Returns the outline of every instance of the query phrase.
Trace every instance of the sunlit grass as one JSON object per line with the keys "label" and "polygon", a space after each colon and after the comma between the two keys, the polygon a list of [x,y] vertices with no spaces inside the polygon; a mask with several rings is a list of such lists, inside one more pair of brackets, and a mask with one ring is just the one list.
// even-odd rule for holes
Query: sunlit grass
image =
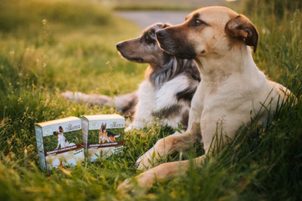
{"label": "sunlit grass", "polygon": [[[37,158],[33,126],[36,122],[74,115],[105,113],[115,113],[113,108],[103,108],[71,103],[62,99],[59,94],[66,90],[75,90],[112,95],[133,91],[143,77],[144,65],[139,65],[122,60],[115,50],[115,42],[136,36],[140,31],[134,25],[112,15],[110,10],[95,1],[39,1],[3,0],[0,5],[0,147],[1,152],[0,163],[0,200],[166,200],[295,200],[301,200],[302,160],[302,125],[302,105],[300,99],[294,107],[286,105],[278,112],[273,121],[266,129],[260,129],[254,125],[242,130],[231,144],[206,162],[203,168],[198,169],[192,168],[187,175],[168,182],[156,184],[150,193],[138,197],[118,195],[115,190],[120,181],[137,174],[134,163],[138,156],[154,144],[158,138],[171,134],[172,130],[156,127],[130,133],[126,137],[126,144],[124,152],[106,160],[100,160],[95,163],[86,163],[72,169],[59,169],[47,176],[37,168]],[[302,16],[301,11],[290,8],[280,16],[267,1],[250,1],[249,6],[257,4],[257,9],[245,9],[248,15],[258,27],[260,34],[260,43],[255,58],[258,65],[271,78],[290,88],[299,99],[302,91],[302,74],[301,65],[302,57],[301,22]],[[201,153],[199,146],[182,157],[189,158]],[[166,160],[177,160],[181,156],[173,155]]]}

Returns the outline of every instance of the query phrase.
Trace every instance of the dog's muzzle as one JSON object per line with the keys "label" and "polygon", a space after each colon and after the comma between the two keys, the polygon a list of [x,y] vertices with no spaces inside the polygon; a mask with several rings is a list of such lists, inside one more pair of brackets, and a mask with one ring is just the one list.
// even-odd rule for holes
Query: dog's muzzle
{"label": "dog's muzzle", "polygon": [[126,45],[127,47],[126,43],[128,42],[119,42],[121,43],[117,43],[116,46],[117,49],[121,56],[128,60],[140,63],[144,63],[144,59],[140,57],[137,57],[129,56],[129,50],[127,50]]}
{"label": "dog's muzzle", "polygon": [[116,46],[117,50],[120,51],[122,47],[124,42],[119,42],[121,43],[117,43]]}
{"label": "dog's muzzle", "polygon": [[163,29],[156,32],[157,39],[161,48],[167,53],[183,59],[193,59],[197,56],[196,55],[192,46],[188,44],[186,44],[185,40],[180,38],[174,37],[173,38],[173,34],[169,33],[167,30]]}

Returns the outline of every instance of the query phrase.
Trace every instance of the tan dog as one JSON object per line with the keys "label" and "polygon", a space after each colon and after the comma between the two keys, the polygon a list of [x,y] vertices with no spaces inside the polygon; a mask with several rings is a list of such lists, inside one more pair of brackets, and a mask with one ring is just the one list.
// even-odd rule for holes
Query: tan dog
{"label": "tan dog", "polygon": [[[256,28],[247,17],[240,15],[232,10],[224,7],[206,7],[195,11],[188,15],[188,16],[183,24],[170,27],[157,32],[157,38],[162,48],[167,52],[180,58],[195,59],[198,63],[202,79],[193,98],[189,116],[189,123],[187,131],[181,134],[175,134],[162,139],[157,142],[155,146],[138,159],[137,163],[140,170],[149,169],[136,177],[137,183],[140,186],[147,189],[151,187],[156,180],[160,181],[169,178],[185,173],[189,166],[189,160],[165,163],[150,169],[159,159],[177,151],[183,151],[191,147],[197,139],[201,139],[206,154],[195,159],[196,165],[202,165],[206,155],[210,154],[210,146],[218,130],[224,139],[229,139],[233,138],[237,130],[243,125],[249,124],[254,117],[259,117],[259,123],[262,124],[267,122],[268,117],[272,115],[280,103],[285,101],[290,94],[289,90],[277,83],[269,80],[266,77],[258,68],[253,59],[251,49],[247,46],[252,46],[256,50],[258,39],[258,34]],[[127,180],[117,188],[121,190],[132,188],[131,183]]]}

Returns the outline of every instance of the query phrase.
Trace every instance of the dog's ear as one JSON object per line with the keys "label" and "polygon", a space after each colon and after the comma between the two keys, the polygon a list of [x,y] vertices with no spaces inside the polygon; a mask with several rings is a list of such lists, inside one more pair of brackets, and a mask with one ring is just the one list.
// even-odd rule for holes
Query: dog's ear
{"label": "dog's ear", "polygon": [[162,23],[162,28],[166,28],[171,26],[171,24],[165,23],[163,25]]}
{"label": "dog's ear", "polygon": [[243,15],[239,15],[233,18],[228,21],[225,27],[225,31],[230,37],[243,41],[246,45],[251,46],[254,48],[254,52],[256,51],[258,42],[258,31],[249,19]]}
{"label": "dog's ear", "polygon": [[159,23],[155,24],[152,28],[153,29],[150,29],[149,33],[150,37],[156,40],[156,34],[155,34],[157,31],[171,26],[171,24],[165,23]]}

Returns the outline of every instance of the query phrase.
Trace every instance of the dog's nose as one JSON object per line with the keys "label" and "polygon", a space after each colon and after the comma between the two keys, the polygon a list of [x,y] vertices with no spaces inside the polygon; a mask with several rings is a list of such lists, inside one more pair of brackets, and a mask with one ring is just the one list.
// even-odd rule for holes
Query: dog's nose
{"label": "dog's nose", "polygon": [[116,46],[117,49],[120,50],[121,46],[122,48],[123,42],[119,42],[121,43],[117,43]]}
{"label": "dog's nose", "polygon": [[163,39],[165,37],[166,33],[166,31],[164,30],[160,30],[156,32],[156,35],[158,39]]}

